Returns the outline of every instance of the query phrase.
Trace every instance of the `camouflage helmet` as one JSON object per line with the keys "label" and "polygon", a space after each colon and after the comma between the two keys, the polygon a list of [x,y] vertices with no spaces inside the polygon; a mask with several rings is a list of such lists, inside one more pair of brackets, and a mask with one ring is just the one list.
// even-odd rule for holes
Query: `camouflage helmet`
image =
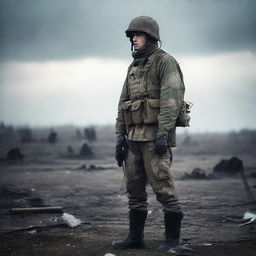
{"label": "camouflage helmet", "polygon": [[132,33],[135,32],[143,32],[147,34],[154,39],[160,42],[159,27],[157,23],[153,18],[146,16],[139,16],[133,19],[132,19],[127,30],[125,32],[127,37],[131,37]]}

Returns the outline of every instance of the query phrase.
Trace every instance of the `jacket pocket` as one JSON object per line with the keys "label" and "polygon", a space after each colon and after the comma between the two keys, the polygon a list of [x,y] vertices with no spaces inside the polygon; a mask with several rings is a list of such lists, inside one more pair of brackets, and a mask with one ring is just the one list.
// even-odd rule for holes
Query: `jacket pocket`
{"label": "jacket pocket", "polygon": [[145,105],[146,105],[145,110],[145,115],[144,122],[145,124],[158,123],[158,117],[160,110],[160,99],[147,99]]}
{"label": "jacket pocket", "polygon": [[121,105],[123,115],[126,126],[129,126],[133,124],[132,122],[131,109],[132,102],[130,101],[125,101],[127,102],[123,102]]}
{"label": "jacket pocket", "polygon": [[137,100],[132,102],[131,107],[132,122],[134,125],[138,125],[143,124],[143,101],[141,100]]}

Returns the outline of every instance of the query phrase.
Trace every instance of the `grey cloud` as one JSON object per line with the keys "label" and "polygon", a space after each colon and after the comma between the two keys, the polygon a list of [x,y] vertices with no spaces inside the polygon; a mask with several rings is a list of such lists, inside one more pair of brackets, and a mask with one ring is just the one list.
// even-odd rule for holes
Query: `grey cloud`
{"label": "grey cloud", "polygon": [[184,54],[203,54],[245,50],[255,51],[256,32],[256,1],[248,0],[241,1],[237,0],[224,1],[194,0],[173,1],[163,0],[159,1],[155,0],[131,0],[127,1],[109,0],[96,1],[80,0],[0,0],[0,60],[33,60],[37,61],[79,58],[86,56],[93,56],[119,58],[128,58],[130,49],[129,42],[125,37],[124,32],[131,18],[140,15],[152,16],[158,21],[164,48],[172,52]]}

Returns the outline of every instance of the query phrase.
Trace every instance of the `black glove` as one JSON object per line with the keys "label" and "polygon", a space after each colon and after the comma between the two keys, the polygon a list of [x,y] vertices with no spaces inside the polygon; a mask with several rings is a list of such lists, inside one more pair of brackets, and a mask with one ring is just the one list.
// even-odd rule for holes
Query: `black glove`
{"label": "black glove", "polygon": [[115,157],[117,161],[118,166],[121,167],[123,165],[123,161],[125,161],[127,156],[128,148],[125,136],[119,136],[116,141],[116,144]]}
{"label": "black glove", "polygon": [[156,154],[159,156],[163,156],[165,153],[166,155],[168,143],[167,142],[167,136],[160,136],[162,137],[157,137],[155,141],[154,152]]}

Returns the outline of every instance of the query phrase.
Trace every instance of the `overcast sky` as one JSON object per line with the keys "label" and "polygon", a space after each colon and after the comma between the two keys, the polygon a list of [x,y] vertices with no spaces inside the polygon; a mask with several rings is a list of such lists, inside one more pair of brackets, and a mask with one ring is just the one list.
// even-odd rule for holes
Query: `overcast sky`
{"label": "overcast sky", "polygon": [[131,19],[140,15],[153,16],[159,22],[162,48],[178,59],[184,74],[186,85],[186,99],[194,102],[191,131],[215,131],[238,130],[244,128],[256,128],[256,112],[254,107],[256,83],[256,1],[242,0],[216,1],[198,0],[143,0],[137,1],[99,0],[0,0],[0,121],[13,124],[52,125],[70,123],[87,125],[91,123],[96,124],[114,123],[115,119],[117,104],[127,67],[131,60],[129,42],[124,33]]}

